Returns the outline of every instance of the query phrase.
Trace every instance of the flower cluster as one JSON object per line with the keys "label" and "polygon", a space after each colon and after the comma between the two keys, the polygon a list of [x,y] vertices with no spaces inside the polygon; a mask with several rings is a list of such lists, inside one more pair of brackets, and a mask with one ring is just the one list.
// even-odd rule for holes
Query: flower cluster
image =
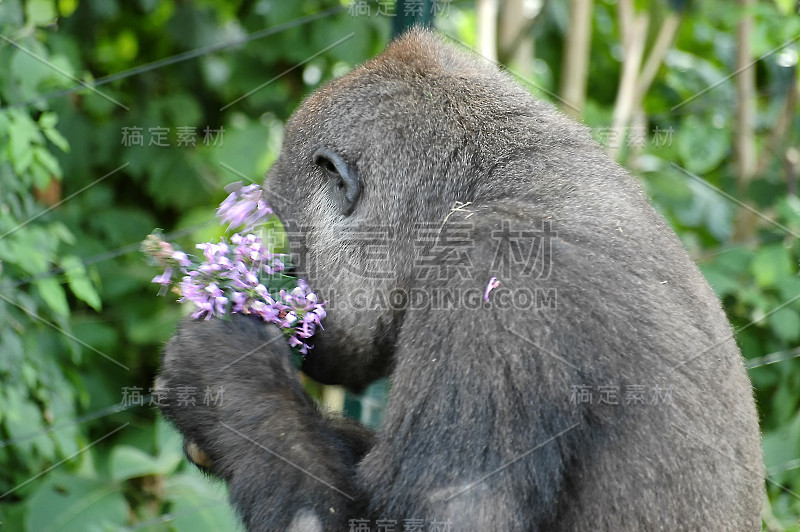
{"label": "flower cluster", "polygon": [[[188,255],[163,239],[159,233],[153,233],[142,243],[142,250],[155,265],[164,268],[164,272],[151,281],[162,286],[162,294],[169,288],[180,296],[179,302],[192,303],[197,309],[192,315],[196,319],[235,313],[258,315],[266,322],[278,324],[287,335],[289,344],[304,357],[312,347],[307,342],[325,317],[324,303],[320,302],[303,279],[296,280],[282,273],[286,268],[281,255],[273,254],[255,234],[234,233],[229,239],[221,238],[218,243],[207,242],[195,245],[203,256]],[[258,185],[243,187],[236,183],[216,214],[231,227],[245,226],[249,230],[264,222],[272,211],[263,199],[263,193]],[[176,276],[182,277],[178,283]]]}

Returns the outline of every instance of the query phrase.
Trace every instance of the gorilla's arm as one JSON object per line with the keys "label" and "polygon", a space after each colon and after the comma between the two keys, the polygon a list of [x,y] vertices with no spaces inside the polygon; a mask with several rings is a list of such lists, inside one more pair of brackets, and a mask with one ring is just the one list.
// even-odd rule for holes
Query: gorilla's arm
{"label": "gorilla's arm", "polygon": [[[344,419],[328,419],[321,414],[302,388],[292,363],[285,337],[276,326],[265,324],[257,318],[233,314],[230,321],[218,319],[184,321],[166,348],[162,368],[155,386],[164,394],[162,412],[183,432],[187,454],[196,464],[227,482],[231,500],[248,530],[326,530],[345,526],[348,516],[360,514],[359,502],[364,500],[354,484],[355,466],[371,446],[372,434],[361,426]],[[189,405],[179,394],[194,391],[196,405]],[[217,401],[201,401],[207,388]]]}

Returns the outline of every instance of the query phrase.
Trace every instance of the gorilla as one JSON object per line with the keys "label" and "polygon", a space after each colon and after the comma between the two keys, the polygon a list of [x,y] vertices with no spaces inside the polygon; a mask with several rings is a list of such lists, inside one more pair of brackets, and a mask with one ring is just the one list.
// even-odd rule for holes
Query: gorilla
{"label": "gorilla", "polygon": [[[166,347],[156,387],[167,392],[163,413],[183,434],[189,460],[227,483],[230,499],[247,530],[508,530],[541,531],[759,530],[764,476],[758,421],[752,390],[731,328],[716,297],[664,219],[652,208],[635,179],[606,155],[586,130],[516,84],[508,75],[426,30],[415,29],[391,44],[383,54],[311,94],[288,121],[282,151],[265,179],[266,196],[287,230],[295,267],[328,305],[328,314],[301,371],[317,381],[358,390],[377,378],[389,375],[390,391],[383,424],[376,432],[322,410],[305,392],[281,330],[251,315],[184,321]],[[221,404],[178,405],[175,394],[178,386],[225,389]]]}

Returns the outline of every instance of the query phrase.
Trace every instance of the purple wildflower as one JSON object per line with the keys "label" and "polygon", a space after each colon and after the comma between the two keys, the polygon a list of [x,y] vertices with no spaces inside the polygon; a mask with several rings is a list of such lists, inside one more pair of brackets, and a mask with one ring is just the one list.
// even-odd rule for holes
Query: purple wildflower
{"label": "purple wildflower", "polygon": [[240,313],[242,312],[247,301],[247,296],[241,292],[233,291],[231,295],[232,306],[231,311],[233,313]]}
{"label": "purple wildflower", "polygon": [[223,223],[227,223],[229,228],[243,226],[248,230],[264,222],[269,215],[273,212],[264,199],[262,190],[259,185],[242,186],[240,181],[225,188],[231,193],[222,203],[217,211],[217,215]]}
{"label": "purple wildflower", "polygon": [[174,251],[171,256],[172,259],[177,262],[178,266],[185,267],[191,266],[191,262],[188,257],[187,254],[181,251]]}
{"label": "purple wildflower", "polygon": [[227,307],[228,302],[228,298],[222,296],[218,296],[214,298],[214,310],[216,314],[220,316],[224,315]]}

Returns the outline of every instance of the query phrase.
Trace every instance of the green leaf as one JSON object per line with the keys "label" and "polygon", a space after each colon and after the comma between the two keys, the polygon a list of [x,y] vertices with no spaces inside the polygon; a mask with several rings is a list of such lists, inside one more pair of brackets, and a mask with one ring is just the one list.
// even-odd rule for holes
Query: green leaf
{"label": "green leaf", "polygon": [[103,352],[110,352],[116,349],[119,340],[118,335],[118,331],[110,324],[101,319],[99,315],[95,319],[86,314],[80,321],[76,320],[72,320],[72,331],[75,336],[83,342]]}
{"label": "green leaf", "polygon": [[792,276],[783,278],[778,288],[782,301],[786,302],[800,296],[800,278]]}
{"label": "green leaf", "polygon": [[729,129],[724,127],[714,127],[710,119],[691,114],[682,121],[680,129],[676,133],[676,139],[678,147],[678,152],[685,168],[692,173],[703,174],[717,167],[727,155],[729,147]]}
{"label": "green leaf", "polygon": [[47,168],[35,159],[35,156],[38,148],[33,148],[31,152],[34,156],[33,164],[30,165],[28,169],[29,174],[33,177],[32,184],[37,188],[44,191],[50,184],[54,177]]}
{"label": "green leaf", "polygon": [[105,527],[110,525],[118,529],[127,523],[128,508],[119,486],[96,479],[84,478],[56,473],[37,489],[27,502],[29,510],[28,515],[27,532],[82,532],[94,527]]}
{"label": "green leaf", "polygon": [[69,316],[69,308],[64,290],[60,284],[53,277],[49,277],[34,281],[40,295],[47,305],[56,313],[65,317]]}
{"label": "green leaf", "polygon": [[105,234],[114,241],[127,242],[133,242],[143,239],[156,224],[155,218],[150,214],[141,210],[122,207],[97,211],[89,222],[97,231]]}
{"label": "green leaf", "polygon": [[792,276],[792,259],[789,250],[781,244],[772,244],[759,249],[751,265],[751,272],[755,278],[759,286],[764,287],[769,287],[776,286],[781,279]]}
{"label": "green leaf", "polygon": [[176,453],[182,457],[182,445],[183,437],[174,427],[160,416],[157,416],[155,429],[156,437],[156,449],[160,455],[168,453]]}
{"label": "green leaf", "polygon": [[4,393],[0,396],[5,414],[4,419],[5,429],[12,440],[17,440],[14,445],[21,454],[29,454],[33,452],[33,448],[39,446],[39,440],[48,437],[45,435],[30,439],[29,435],[43,431],[44,427],[40,409],[28,398],[27,392],[17,386],[5,386]]}
{"label": "green leaf", "polygon": [[24,173],[28,168],[34,159],[33,152],[31,149],[31,144],[38,143],[42,140],[41,135],[35,123],[26,115],[12,111],[8,130],[9,144],[8,142],[9,156],[16,172],[20,174]]}
{"label": "green leaf", "polygon": [[718,264],[726,270],[734,274],[739,273],[746,275],[749,271],[750,263],[751,265],[753,250],[742,247],[738,247],[729,250],[722,254],[716,256],[714,262]]}
{"label": "green leaf", "polygon": [[119,481],[149,475],[167,475],[175,471],[182,462],[182,456],[178,453],[168,453],[155,457],[148,454],[134,447],[126,445],[118,445],[112,450],[110,461],[110,474],[112,479]]}
{"label": "green leaf", "polygon": [[704,276],[711,286],[717,295],[717,297],[721,299],[730,294],[736,294],[740,287],[736,277],[729,274],[721,268],[714,264],[699,265]]}
{"label": "green leaf", "polygon": [[69,152],[70,148],[69,144],[65,137],[55,128],[57,121],[57,115],[47,112],[49,113],[43,113],[39,120],[39,124],[45,136],[49,140],[60,149],[64,152]]}
{"label": "green leaf", "polygon": [[175,516],[173,524],[176,530],[241,530],[240,523],[228,503],[223,484],[214,484],[195,470],[191,468],[190,472],[178,474],[168,479],[165,486],[165,498],[172,502],[171,515]]}
{"label": "green leaf", "polygon": [[53,388],[57,388],[48,404],[48,408],[51,412],[54,424],[60,427],[49,433],[61,456],[65,457],[78,453],[83,442],[79,426],[73,423],[67,424],[62,424],[63,420],[70,420],[76,417],[74,405],[77,400],[76,396],[78,392],[71,388],[69,383],[59,374],[59,383]]}
{"label": "green leaf", "polygon": [[800,338],[800,316],[795,310],[785,307],[769,315],[768,320],[769,324],[774,333],[780,338],[788,342],[793,342]]}
{"label": "green leaf", "polygon": [[21,503],[17,503],[15,504],[4,504],[0,505],[0,521],[6,530],[24,530],[25,516],[26,507]]}
{"label": "green leaf", "polygon": [[37,26],[41,26],[46,25],[53,21],[56,17],[55,7],[52,0],[29,0],[26,4],[26,8],[25,8],[27,23]]}
{"label": "green leaf", "polygon": [[43,166],[52,178],[62,178],[62,172],[59,164],[55,157],[42,147],[36,147],[34,150],[34,159]]}
{"label": "green leaf", "polygon": [[788,195],[779,200],[775,208],[778,213],[779,213],[780,217],[786,220],[790,223],[796,223],[800,222],[800,198],[794,195]]}
{"label": "green leaf", "polygon": [[[32,95],[36,93],[38,87],[47,79],[59,74],[47,65],[28,54],[19,50],[15,50],[14,54],[11,58],[9,65],[9,75],[18,82],[20,91],[24,94],[28,94]],[[34,46],[25,46],[33,53],[40,57],[47,58],[47,50],[41,46],[38,42],[34,42]],[[27,120],[33,121],[27,113],[21,113]]]}
{"label": "green leaf", "polygon": [[796,0],[775,0],[776,5],[782,13],[781,14],[785,16],[790,16],[794,14],[794,10],[797,9]]}
{"label": "green leaf", "polygon": [[99,312],[102,307],[101,299],[97,291],[87,276],[85,267],[79,258],[75,256],[67,256],[62,259],[61,266],[64,269],[70,289],[77,298],[85,302],[95,310]]}
{"label": "green leaf", "polygon": [[686,205],[675,209],[676,214],[683,223],[690,226],[697,226],[703,223],[707,228],[718,240],[723,241],[728,239],[732,230],[732,210],[730,202],[720,194],[692,178],[688,178],[687,184],[692,194],[692,200]]}
{"label": "green leaf", "polygon": [[779,426],[786,426],[798,412],[798,399],[791,383],[791,378],[784,373],[770,400],[772,415],[772,421]]}
{"label": "green leaf", "polygon": [[[21,363],[24,357],[24,353],[22,343],[18,334],[10,328],[0,329],[0,353],[4,354],[0,358],[0,372],[7,372],[13,376],[18,370]],[[0,419],[2,419],[2,413],[0,413]]]}
{"label": "green leaf", "polygon": [[175,323],[164,319],[164,316],[158,315],[152,316],[144,316],[137,318],[132,317],[125,322],[126,331],[130,340],[135,343],[145,345],[161,341],[166,341],[174,331]]}
{"label": "green leaf", "polygon": [[[797,414],[791,422],[786,424],[778,429],[764,434],[762,440],[762,446],[764,457],[765,465],[768,471],[772,468],[781,466],[795,460],[800,453],[800,414]],[[771,475],[771,478],[780,483],[780,479],[788,474],[796,474],[796,472],[788,471],[789,472],[776,473],[777,478]]]}
{"label": "green leaf", "polygon": [[51,235],[55,237],[59,240],[70,245],[74,244],[76,240],[74,235],[70,231],[62,222],[54,222],[48,226],[48,230]]}
{"label": "green leaf", "polygon": [[[771,366],[763,366],[754,368],[749,371],[749,375],[755,389],[768,389],[768,388],[776,385],[779,379],[776,370]],[[743,346],[743,352],[745,346]]]}
{"label": "green leaf", "polygon": [[49,129],[54,128],[58,121],[58,118],[56,114],[52,112],[45,112],[40,115],[38,122],[41,128],[44,129]]}

